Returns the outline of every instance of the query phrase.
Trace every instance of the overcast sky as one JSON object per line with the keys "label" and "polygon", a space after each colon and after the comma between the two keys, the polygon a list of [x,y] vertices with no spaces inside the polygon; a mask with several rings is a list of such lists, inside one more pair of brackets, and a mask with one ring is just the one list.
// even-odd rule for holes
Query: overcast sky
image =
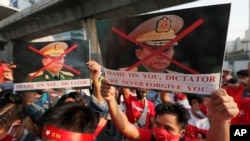
{"label": "overcast sky", "polygon": [[234,40],[239,37],[239,38],[243,39],[245,36],[245,32],[249,27],[249,0],[198,0],[195,2],[189,3],[177,6],[164,9],[164,11],[169,11],[174,10],[187,8],[194,7],[205,6],[210,5],[227,3],[231,3],[231,10],[229,24],[228,31],[227,40],[230,41]]}

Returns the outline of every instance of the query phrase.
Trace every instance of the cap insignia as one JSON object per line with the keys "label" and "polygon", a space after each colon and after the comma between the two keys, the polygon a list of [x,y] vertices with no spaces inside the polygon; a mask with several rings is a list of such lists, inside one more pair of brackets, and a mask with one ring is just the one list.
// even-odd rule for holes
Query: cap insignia
{"label": "cap insignia", "polygon": [[61,50],[63,48],[61,44],[59,43],[55,44],[55,45],[54,49],[57,50]]}
{"label": "cap insignia", "polygon": [[157,32],[168,32],[171,28],[171,20],[166,17],[164,17],[158,21],[156,29]]}

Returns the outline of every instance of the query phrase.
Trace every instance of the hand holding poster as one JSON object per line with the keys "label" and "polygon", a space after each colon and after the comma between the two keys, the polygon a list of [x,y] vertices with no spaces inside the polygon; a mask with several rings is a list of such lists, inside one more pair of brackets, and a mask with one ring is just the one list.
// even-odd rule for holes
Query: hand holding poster
{"label": "hand holding poster", "polygon": [[222,67],[224,56],[226,38],[230,9],[230,4],[217,5],[187,9],[176,11],[149,14],[132,17],[117,19],[101,20],[96,22],[100,46],[103,59],[103,64],[106,69],[105,74],[106,79],[112,84],[121,86],[141,88],[148,88],[162,90],[183,92],[190,93],[209,94],[220,87],[220,75],[222,71]]}
{"label": "hand holding poster", "polygon": [[[105,74],[105,76],[109,75],[108,76],[107,80],[112,84],[118,84],[121,86],[133,87],[140,88],[164,90],[174,91],[181,92],[200,93],[200,94],[209,92],[213,92],[219,86],[215,84],[217,83],[215,82],[219,82],[220,75],[219,73],[211,74],[192,74],[172,73],[174,74],[166,73],[154,73],[136,72],[122,71],[118,71],[106,69]],[[126,78],[128,79],[124,79],[124,77]]]}

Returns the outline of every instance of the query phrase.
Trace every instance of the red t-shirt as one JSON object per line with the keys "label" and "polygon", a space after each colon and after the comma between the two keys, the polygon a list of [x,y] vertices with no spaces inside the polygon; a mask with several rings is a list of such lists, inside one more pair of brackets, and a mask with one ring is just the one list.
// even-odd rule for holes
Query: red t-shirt
{"label": "red t-shirt", "polygon": [[[237,103],[238,108],[240,108],[242,96],[245,88],[241,83],[238,88],[234,89],[230,87],[228,85],[225,89],[229,95],[233,97],[235,102]],[[239,118],[239,113],[236,117],[231,120],[231,124],[239,124],[241,122]]]}
{"label": "red t-shirt", "polygon": [[137,128],[139,132],[140,140],[138,141],[151,141],[153,135],[151,130],[146,128]]}
{"label": "red t-shirt", "polygon": [[[129,122],[133,123],[137,122],[137,121],[142,113],[144,108],[145,102],[141,103],[136,97],[130,95],[124,102],[125,102],[126,115],[128,119]],[[154,119],[155,113],[154,108],[155,108],[154,104],[151,101],[147,100],[148,102],[148,109],[146,119],[146,128],[150,127],[149,126],[149,120],[152,116]]]}
{"label": "red t-shirt", "polygon": [[243,93],[243,92],[245,88],[241,83],[239,86],[240,87],[235,88],[237,89],[232,88],[229,86],[228,85],[225,89],[229,95],[233,97],[236,103],[239,104],[241,100]]}
{"label": "red t-shirt", "polygon": [[250,97],[243,97],[242,99],[239,107],[240,111],[238,115],[239,123],[240,124],[245,124],[249,125],[250,123]]}
{"label": "red t-shirt", "polygon": [[5,81],[4,76],[4,72],[7,68],[8,69],[10,68],[5,64],[0,64],[0,83],[3,83]]}
{"label": "red t-shirt", "polygon": [[198,134],[202,134],[206,135],[210,127],[210,123],[208,118],[206,118],[200,119],[194,116],[191,111],[189,111],[190,115],[190,120],[189,118],[188,124],[185,131],[185,137],[191,139],[196,139]]}
{"label": "red t-shirt", "polygon": [[4,67],[2,66],[0,66],[0,84],[4,82]]}

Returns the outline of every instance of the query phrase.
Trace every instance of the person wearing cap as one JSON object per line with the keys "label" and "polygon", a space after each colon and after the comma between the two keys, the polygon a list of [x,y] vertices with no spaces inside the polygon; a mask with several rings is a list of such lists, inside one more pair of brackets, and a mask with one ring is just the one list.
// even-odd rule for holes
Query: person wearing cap
{"label": "person wearing cap", "polygon": [[[157,16],[145,21],[135,28],[128,36],[143,44],[151,48],[153,51],[158,49],[166,44],[171,40],[175,38],[177,33],[180,31],[184,24],[184,22],[182,18],[176,15],[160,15],[162,16]],[[171,63],[172,62],[161,55],[163,55],[171,59],[174,55],[175,54],[174,47],[178,45],[178,43],[176,42],[166,49],[161,53],[155,55],[141,63],[139,66],[132,68],[128,71],[144,72],[167,73],[176,73],[176,72],[168,69],[168,68]],[[152,52],[146,48],[145,48],[138,46],[135,51],[135,54],[138,59],[141,60],[153,53]],[[171,100],[170,99],[169,94],[165,92],[160,92],[160,97],[162,102],[166,102]],[[146,97],[155,97],[157,96],[159,92],[157,91],[150,91],[151,93]],[[126,70],[129,68],[121,68],[118,70]]]}
{"label": "person wearing cap", "polygon": [[[64,60],[65,55],[62,55],[68,47],[68,45],[64,42],[53,42],[40,49],[40,51],[43,55],[42,64],[47,68],[43,70],[43,71],[31,73],[28,76],[28,82],[50,81],[59,80],[66,80],[73,79],[74,75],[70,72],[62,71]],[[53,61],[53,63],[50,62]]]}
{"label": "person wearing cap", "polygon": [[[150,19],[144,22],[135,28],[129,35],[131,37],[135,39],[136,41],[141,43],[153,49],[154,50],[156,50],[168,43],[168,42],[176,37],[176,35],[180,30],[183,26],[184,22],[182,18],[176,15],[161,15],[163,16],[158,16]],[[163,57],[159,54],[158,54],[154,56],[141,63],[138,67],[132,68],[131,71],[148,72],[169,73],[175,72],[168,69],[167,68],[171,62],[167,59]],[[138,47],[135,51],[136,56],[140,60],[151,54],[152,52],[145,48],[138,46]],[[174,52],[174,47],[179,44],[176,41],[175,43],[163,51],[162,53],[166,56],[171,59],[174,55],[175,51]]]}
{"label": "person wearing cap", "polygon": [[[171,40],[175,38],[177,33],[178,33],[183,26],[184,23],[182,18],[176,15],[161,15],[163,16],[158,16],[150,19],[144,22],[135,28],[128,36],[143,44],[153,49],[154,50],[156,50],[163,46]],[[131,71],[150,72],[168,73],[172,73],[173,71],[167,69],[171,62],[167,59],[163,57],[159,54],[158,54],[143,62],[137,67],[132,68]],[[138,46],[138,47],[135,51],[136,56],[140,60],[151,54],[152,52],[145,48]],[[171,59],[174,55],[175,51],[174,52],[174,48],[178,43],[176,42],[161,53]],[[127,68],[124,68],[120,70],[124,70]]]}

